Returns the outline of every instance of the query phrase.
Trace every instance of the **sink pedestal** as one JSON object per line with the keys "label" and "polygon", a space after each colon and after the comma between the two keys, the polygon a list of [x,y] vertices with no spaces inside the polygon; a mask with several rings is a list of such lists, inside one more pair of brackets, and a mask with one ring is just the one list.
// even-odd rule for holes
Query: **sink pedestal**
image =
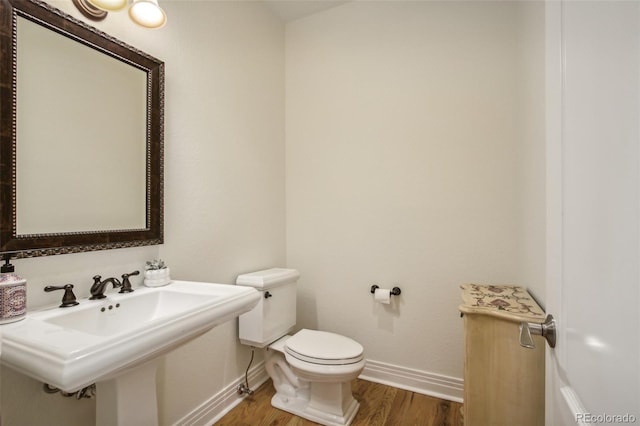
{"label": "sink pedestal", "polygon": [[126,371],[112,379],[96,382],[96,426],[158,426],[158,418],[156,384],[156,373],[159,362],[157,358]]}

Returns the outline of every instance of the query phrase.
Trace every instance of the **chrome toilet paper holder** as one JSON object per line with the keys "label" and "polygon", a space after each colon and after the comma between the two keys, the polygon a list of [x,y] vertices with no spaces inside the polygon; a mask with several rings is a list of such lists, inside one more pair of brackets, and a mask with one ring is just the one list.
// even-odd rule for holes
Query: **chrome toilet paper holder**
{"label": "chrome toilet paper holder", "polygon": [[[396,286],[395,288],[394,286],[390,292],[391,295],[397,296],[401,294],[401,290],[400,288]],[[375,284],[371,286],[370,292],[371,294],[375,294],[375,290],[381,287]]]}

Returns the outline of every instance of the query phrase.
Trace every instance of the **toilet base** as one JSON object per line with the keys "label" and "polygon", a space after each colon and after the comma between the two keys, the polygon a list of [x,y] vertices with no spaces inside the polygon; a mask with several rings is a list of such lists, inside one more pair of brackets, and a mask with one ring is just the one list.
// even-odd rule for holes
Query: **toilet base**
{"label": "toilet base", "polygon": [[342,415],[337,414],[333,414],[315,409],[310,405],[310,400],[303,397],[291,397],[277,393],[273,397],[271,401],[272,406],[295,415],[326,426],[347,426],[351,424],[359,408],[360,404],[351,396],[344,409]]}
{"label": "toilet base", "polygon": [[288,335],[269,346],[265,356],[265,369],[272,380],[276,393],[271,400],[272,406],[295,415],[326,426],[349,426],[353,420],[360,406],[353,396],[351,389],[351,384],[358,376],[364,367],[364,359],[357,364],[321,366],[302,362],[292,359],[296,366],[289,363],[283,353],[284,349],[284,342],[288,339]]}

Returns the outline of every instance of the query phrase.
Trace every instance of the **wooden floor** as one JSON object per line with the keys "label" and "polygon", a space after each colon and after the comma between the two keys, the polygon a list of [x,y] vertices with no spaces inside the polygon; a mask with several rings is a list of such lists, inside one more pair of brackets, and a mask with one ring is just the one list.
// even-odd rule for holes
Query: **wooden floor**
{"label": "wooden floor", "polygon": [[[352,424],[354,426],[463,426],[460,410],[461,404],[423,395],[417,393],[358,379],[354,383],[352,388],[355,399],[360,402],[360,408]],[[270,379],[214,425],[217,426],[265,426],[269,425],[288,426],[309,426],[317,424],[272,407],[270,401],[275,392]]]}

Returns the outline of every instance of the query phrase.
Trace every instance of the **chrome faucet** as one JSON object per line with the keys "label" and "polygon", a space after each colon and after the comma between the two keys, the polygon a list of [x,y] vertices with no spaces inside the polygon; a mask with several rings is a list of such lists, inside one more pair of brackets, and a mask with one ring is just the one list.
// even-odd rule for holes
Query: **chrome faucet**
{"label": "chrome faucet", "polygon": [[90,290],[91,295],[90,300],[101,299],[106,297],[104,293],[108,284],[111,283],[114,288],[121,287],[122,285],[120,281],[116,278],[111,277],[106,279],[102,281],[100,275],[93,276],[94,282]]}

